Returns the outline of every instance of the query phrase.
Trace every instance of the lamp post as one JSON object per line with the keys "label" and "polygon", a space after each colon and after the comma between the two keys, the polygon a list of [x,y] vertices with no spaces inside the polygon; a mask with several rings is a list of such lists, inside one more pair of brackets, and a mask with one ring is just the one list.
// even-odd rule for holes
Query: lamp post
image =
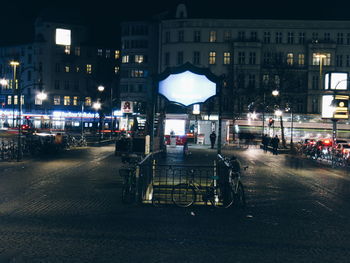
{"label": "lamp post", "polygon": [[[111,86],[110,93],[110,100],[111,120],[110,135],[110,139],[112,139],[113,125],[113,90]],[[106,88],[102,85],[99,85],[97,89],[98,89],[99,92],[103,92],[105,89]]]}
{"label": "lamp post", "polygon": [[[97,102],[94,102],[92,107],[96,110],[96,111],[95,115],[101,108],[101,104],[98,100]],[[99,127],[99,143],[101,140],[101,127]]]}
{"label": "lamp post", "polygon": [[18,146],[17,161],[20,161],[22,158],[21,132],[22,134],[21,127],[21,115],[22,109],[21,92],[20,87],[18,84],[16,75],[17,67],[19,67],[20,63],[17,61],[10,61],[10,64],[13,68],[13,80],[14,86],[13,84],[14,90],[13,88],[13,93],[15,93],[15,89],[17,89],[17,93],[18,111],[17,121],[18,129]]}
{"label": "lamp post", "polygon": [[[40,100],[41,104],[45,103],[43,101],[47,99],[47,94],[44,92],[42,91],[35,96]],[[44,111],[46,115],[46,108],[44,105]],[[49,130],[51,130],[50,126],[50,122],[49,125]]]}
{"label": "lamp post", "polygon": [[326,55],[321,53],[317,53],[315,56],[317,59],[318,57],[319,63],[319,88],[321,88],[322,82],[322,71],[323,63],[323,59],[324,59],[328,57]]}

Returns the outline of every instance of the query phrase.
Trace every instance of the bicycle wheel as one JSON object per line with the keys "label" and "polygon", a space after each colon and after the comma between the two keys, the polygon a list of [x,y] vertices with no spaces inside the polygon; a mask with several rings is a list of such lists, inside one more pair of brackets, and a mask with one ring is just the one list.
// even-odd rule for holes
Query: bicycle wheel
{"label": "bicycle wheel", "polygon": [[234,194],[232,188],[228,185],[221,187],[217,187],[215,190],[213,189],[211,198],[210,199],[211,204],[215,207],[218,208],[227,208],[231,206],[233,204],[234,200]]}
{"label": "bicycle wheel", "polygon": [[124,185],[122,191],[122,202],[126,204],[130,204],[134,202],[135,202],[136,196],[136,188],[131,184],[126,184],[128,185]]}
{"label": "bicycle wheel", "polygon": [[188,207],[192,205],[195,201],[196,199],[196,195],[194,187],[190,185],[186,184],[177,184],[172,190],[172,199],[173,203],[179,207]]}
{"label": "bicycle wheel", "polygon": [[244,188],[241,182],[239,182],[238,185],[237,191],[234,196],[234,200],[235,204],[238,208],[244,208],[246,205],[245,193]]}

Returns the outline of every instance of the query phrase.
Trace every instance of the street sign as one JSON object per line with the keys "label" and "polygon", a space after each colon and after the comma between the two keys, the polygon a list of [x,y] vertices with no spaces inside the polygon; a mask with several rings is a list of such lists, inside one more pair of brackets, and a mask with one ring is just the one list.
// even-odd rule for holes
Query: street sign
{"label": "street sign", "polygon": [[121,104],[121,111],[124,113],[133,113],[133,102],[129,101],[122,101]]}

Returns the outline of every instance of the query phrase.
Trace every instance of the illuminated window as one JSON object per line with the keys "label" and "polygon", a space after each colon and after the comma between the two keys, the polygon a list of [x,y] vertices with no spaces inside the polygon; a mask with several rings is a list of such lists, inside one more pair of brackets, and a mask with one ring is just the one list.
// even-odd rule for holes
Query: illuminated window
{"label": "illuminated window", "polygon": [[216,62],[216,52],[212,51],[213,52],[209,52],[209,64],[215,64]]}
{"label": "illuminated window", "polygon": [[43,104],[43,100],[38,97],[39,96],[35,96],[35,105],[42,105]]}
{"label": "illuminated window", "polygon": [[75,54],[76,56],[80,56],[80,47],[75,47]]}
{"label": "illuminated window", "polygon": [[122,57],[122,63],[129,63],[129,55],[125,55],[123,56]]}
{"label": "illuminated window", "polygon": [[98,49],[97,51],[97,55],[100,56],[104,55],[103,54],[103,50],[102,49]]}
{"label": "illuminated window", "polygon": [[78,98],[79,97],[75,96],[73,98],[73,105],[76,106],[78,105]]}
{"label": "illuminated window", "polygon": [[10,95],[8,96],[7,97],[7,104],[10,105],[12,104],[12,96]]}
{"label": "illuminated window", "polygon": [[293,65],[293,53],[288,53],[287,56],[287,64],[289,65]]}
{"label": "illuminated window", "polygon": [[65,48],[64,52],[66,53],[64,54],[70,55],[71,51],[71,49],[69,45],[66,45]]}
{"label": "illuminated window", "polygon": [[231,64],[231,53],[229,52],[224,52],[224,63],[225,65],[230,64]]}
{"label": "illuminated window", "polygon": [[70,72],[70,66],[65,66],[65,72],[68,73]]}
{"label": "illuminated window", "polygon": [[298,64],[300,65],[304,65],[305,63],[305,55],[303,54],[299,54],[298,57]]}
{"label": "illuminated window", "polygon": [[143,77],[147,77],[147,71],[143,70],[136,69],[132,69],[130,73],[131,77],[136,78]]}
{"label": "illuminated window", "polygon": [[105,55],[106,58],[110,58],[111,52],[110,50],[106,50]]}
{"label": "illuminated window", "polygon": [[54,105],[60,105],[60,96],[58,95],[56,96],[54,96]]}
{"label": "illuminated window", "polygon": [[115,59],[119,59],[120,55],[120,51],[119,50],[115,50]]}
{"label": "illuminated window", "polygon": [[92,72],[92,65],[91,64],[87,64],[86,66],[86,70],[87,74],[91,74]]}
{"label": "illuminated window", "polygon": [[216,31],[210,31],[209,38],[209,42],[216,42],[217,39],[216,38],[217,34],[216,36]]}
{"label": "illuminated window", "polygon": [[91,106],[92,104],[92,102],[91,97],[85,97],[85,105],[87,106]]}
{"label": "illuminated window", "polygon": [[120,68],[119,66],[115,66],[114,69],[114,73],[117,74],[119,72]]}
{"label": "illuminated window", "polygon": [[331,64],[331,54],[329,53],[321,53],[323,54],[317,53],[313,53],[313,56],[312,65],[320,65],[321,58],[322,60],[322,65],[325,66],[330,66]]}
{"label": "illuminated window", "polygon": [[78,66],[76,66],[76,71],[77,73],[80,72],[80,67]]}
{"label": "illuminated window", "polygon": [[64,104],[65,106],[69,106],[71,104],[70,97],[71,96],[64,96]]}
{"label": "illuminated window", "polygon": [[135,55],[135,63],[143,63],[144,61],[144,56],[142,55]]}

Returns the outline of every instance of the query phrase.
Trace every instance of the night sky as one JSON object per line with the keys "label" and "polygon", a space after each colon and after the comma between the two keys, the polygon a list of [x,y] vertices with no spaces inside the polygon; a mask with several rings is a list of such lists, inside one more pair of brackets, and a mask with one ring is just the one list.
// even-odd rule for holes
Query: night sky
{"label": "night sky", "polygon": [[33,34],[33,22],[38,15],[45,10],[50,9],[60,14],[61,18],[71,17],[90,27],[95,39],[101,39],[101,42],[116,44],[119,38],[119,22],[125,20],[137,20],[146,19],[160,13],[169,11],[173,13],[178,3],[183,3],[187,4],[189,16],[195,18],[205,17],[220,18],[250,18],[305,19],[350,19],[350,5],[349,1],[335,1],[281,0],[262,1],[254,0],[234,1],[236,0],[214,0],[210,1],[204,0],[166,0],[160,1],[144,0],[108,1],[104,0],[94,1],[71,0],[66,1],[48,0],[44,1],[40,0],[17,0],[12,1],[6,0],[2,0],[0,6],[1,10],[0,25],[1,35],[0,40],[0,44],[4,45],[24,42],[30,40]]}

